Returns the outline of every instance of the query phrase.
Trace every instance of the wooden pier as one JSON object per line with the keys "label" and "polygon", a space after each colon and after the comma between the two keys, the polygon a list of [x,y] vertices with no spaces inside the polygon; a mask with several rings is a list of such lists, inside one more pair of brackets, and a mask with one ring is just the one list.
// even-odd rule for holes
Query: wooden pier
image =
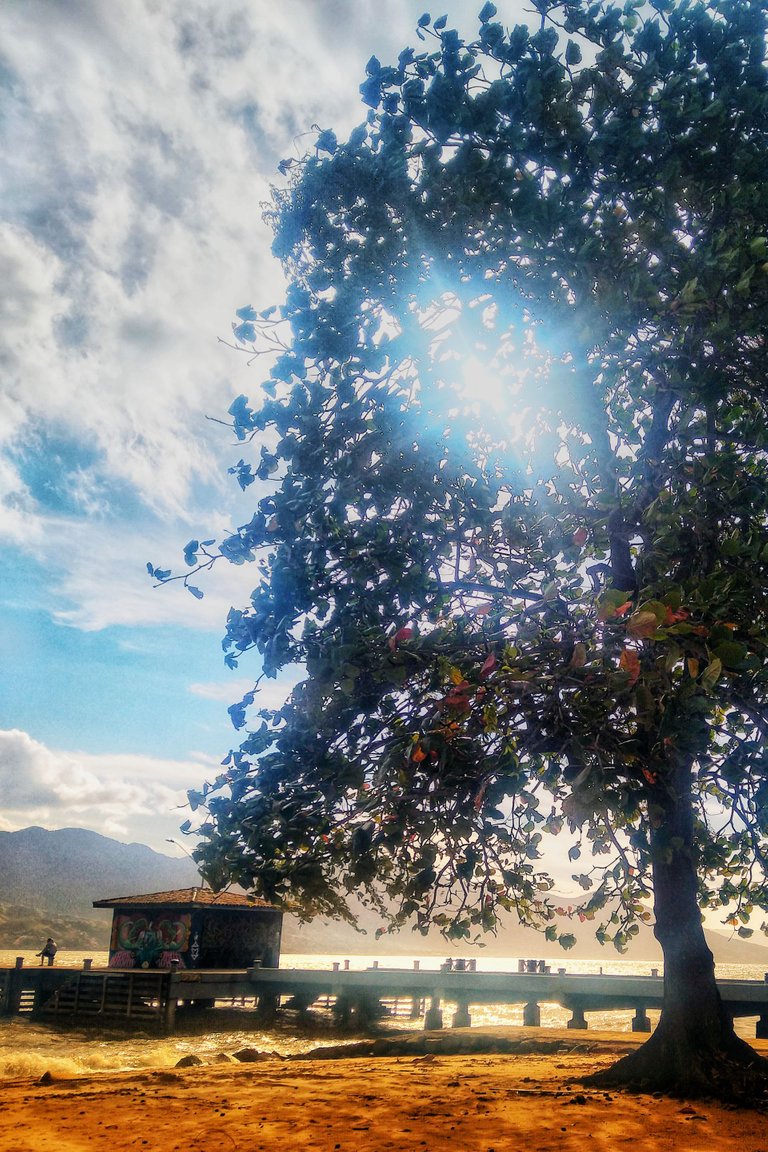
{"label": "wooden pier", "polygon": [[[314,1005],[332,1006],[339,1021],[367,1025],[398,1006],[429,1029],[444,1027],[444,1005],[452,1005],[450,1026],[470,1027],[472,1005],[487,1004],[522,1005],[524,1026],[540,1026],[540,1004],[555,1003],[572,1013],[567,1027],[578,1029],[588,1028],[587,1013],[620,1010],[632,1011],[632,1031],[651,1031],[648,1010],[662,1008],[663,980],[657,976],[570,974],[458,971],[372,967],[364,970],[263,968],[170,970],[94,968],[88,963],[81,969],[58,967],[0,968],[0,1016],[27,1015],[37,1019],[149,1026],[172,1032],[178,1009],[208,1008],[218,1004],[242,1004],[254,1013],[254,1019],[263,1024],[288,1007],[304,1013]],[[768,1038],[768,976],[766,981],[724,980],[717,982],[724,1002],[734,1017],[757,1017],[756,1038]]]}

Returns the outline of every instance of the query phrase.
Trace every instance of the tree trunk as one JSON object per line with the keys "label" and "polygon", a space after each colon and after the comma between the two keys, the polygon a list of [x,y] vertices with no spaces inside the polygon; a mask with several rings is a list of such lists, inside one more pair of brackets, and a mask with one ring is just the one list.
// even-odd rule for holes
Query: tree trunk
{"label": "tree trunk", "polygon": [[711,1096],[758,1106],[768,1100],[768,1062],[734,1032],[733,1020],[723,1004],[715,980],[714,959],[706,941],[698,905],[690,766],[685,765],[664,781],[649,806],[654,890],[655,933],[664,956],[664,997],[659,1025],[645,1044],[613,1066],[589,1079],[592,1084],[624,1086],[688,1096]]}

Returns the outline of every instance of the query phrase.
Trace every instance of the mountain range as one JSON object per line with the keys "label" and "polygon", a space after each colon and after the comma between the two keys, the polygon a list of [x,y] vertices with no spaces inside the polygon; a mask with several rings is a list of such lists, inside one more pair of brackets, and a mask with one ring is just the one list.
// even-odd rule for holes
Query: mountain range
{"label": "mountain range", "polygon": [[[94,900],[202,885],[195,863],[189,858],[172,858],[139,843],[126,844],[79,827],[53,830],[31,827],[13,832],[0,832],[0,948],[28,947],[53,934],[62,949],[86,948],[107,950],[112,915],[106,910],[91,907]],[[487,935],[483,946],[447,944],[438,934],[426,938],[407,930],[375,940],[375,930],[382,924],[379,915],[359,907],[358,932],[345,923],[316,920],[304,925],[286,914],[283,930],[284,953],[320,953],[340,956],[361,954],[411,956],[438,955],[452,950],[464,956],[535,957],[547,955],[555,960],[566,955],[536,932],[512,922],[502,926],[496,935]],[[717,962],[768,965],[768,947],[715,931],[707,932],[709,942]],[[643,925],[627,957],[633,960],[661,961],[661,952],[650,927]],[[586,925],[571,956],[578,959],[616,959],[614,950],[600,946]]]}

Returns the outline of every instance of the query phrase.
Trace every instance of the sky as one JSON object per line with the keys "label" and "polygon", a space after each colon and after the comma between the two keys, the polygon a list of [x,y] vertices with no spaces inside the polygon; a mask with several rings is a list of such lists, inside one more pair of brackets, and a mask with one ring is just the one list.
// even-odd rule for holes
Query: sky
{"label": "sky", "polygon": [[[258,370],[227,345],[237,307],[279,304],[285,285],[261,214],[280,160],[306,151],[316,124],[344,136],[366,116],[358,91],[370,55],[389,64],[415,37],[425,0],[4,0],[0,6],[0,467],[0,829],[82,827],[178,855],[185,791],[212,777],[236,737],[226,712],[261,671],[255,656],[233,673],[224,667],[220,641],[228,608],[245,604],[255,579],[252,569],[220,565],[205,581],[202,602],[177,585],[153,589],[145,564],[183,569],[182,550],[189,538],[214,537],[250,519],[253,488],[243,495],[226,470],[244,454],[221,421],[235,395],[257,390]],[[448,21],[472,36],[482,0],[453,0]],[[496,0],[500,19],[508,26],[534,17],[527,0]],[[270,681],[260,703],[279,703],[287,687]]]}

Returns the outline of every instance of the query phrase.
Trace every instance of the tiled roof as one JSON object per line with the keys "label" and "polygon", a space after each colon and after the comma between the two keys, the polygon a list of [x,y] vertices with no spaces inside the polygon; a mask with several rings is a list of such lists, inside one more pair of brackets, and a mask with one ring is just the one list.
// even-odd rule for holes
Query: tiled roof
{"label": "tiled roof", "polygon": [[255,908],[269,908],[274,906],[263,900],[244,894],[225,891],[215,893],[208,888],[195,887],[184,889],[128,896],[121,896],[93,901],[93,907],[98,908],[157,905],[161,906]]}

